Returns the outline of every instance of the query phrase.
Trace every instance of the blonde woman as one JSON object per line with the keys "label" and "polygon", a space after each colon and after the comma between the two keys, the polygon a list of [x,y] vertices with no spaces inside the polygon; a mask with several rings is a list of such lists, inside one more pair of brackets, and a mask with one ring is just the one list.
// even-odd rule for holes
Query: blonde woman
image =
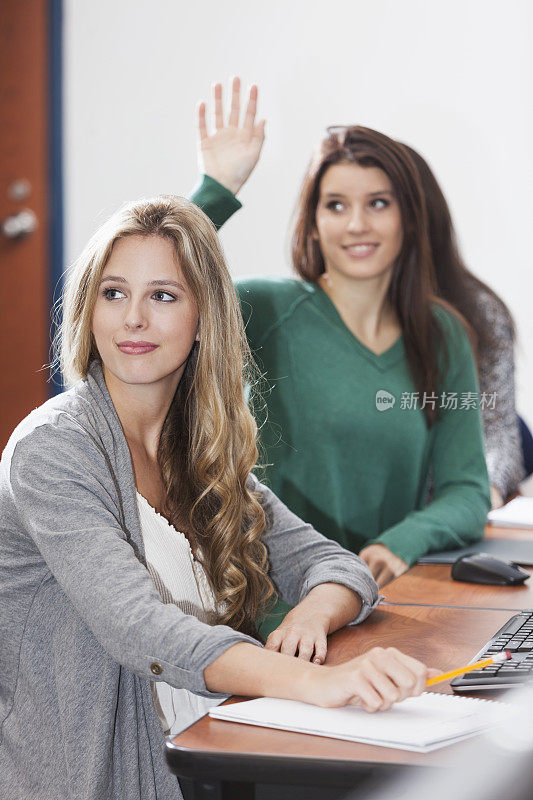
{"label": "blonde woman", "polygon": [[[324,667],[327,634],[352,621],[363,621],[377,601],[376,585],[365,563],[299,520],[250,474],[256,460],[255,425],[242,394],[243,368],[249,356],[237,302],[213,226],[200,210],[182,198],[162,197],[126,205],[97,232],[68,276],[65,293],[60,359],[69,390],[32,412],[15,430],[2,457],[0,477],[0,794],[11,799],[164,800],[182,797],[177,783],[164,766],[163,733],[182,729],[229,693],[293,698],[326,706],[360,704],[369,711],[388,708],[393,702],[423,690],[428,671],[424,665],[393,649],[374,649],[340,666]],[[296,606],[263,649],[255,637],[254,621],[277,592]]]}

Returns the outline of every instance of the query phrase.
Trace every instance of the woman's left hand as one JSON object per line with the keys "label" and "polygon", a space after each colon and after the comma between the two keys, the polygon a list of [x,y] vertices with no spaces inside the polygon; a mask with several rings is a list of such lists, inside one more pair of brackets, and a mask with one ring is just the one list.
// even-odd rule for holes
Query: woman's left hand
{"label": "woman's left hand", "polygon": [[357,618],[361,610],[361,599],[358,594],[342,584],[325,582],[312,588],[304,599],[287,614],[279,626],[267,637],[266,648],[318,664],[324,663],[327,652],[327,636]]}
{"label": "woman's left hand", "polygon": [[276,651],[308,661],[319,664],[324,663],[327,651],[327,641],[328,621],[317,618],[316,614],[309,613],[297,606],[287,614],[282,622],[268,637],[265,645],[266,649]]}
{"label": "woman's left hand", "polygon": [[389,550],[385,545],[379,544],[373,544],[366,547],[359,552],[359,556],[366,562],[372,573],[380,589],[384,585],[408,570],[409,565],[396,555]]}

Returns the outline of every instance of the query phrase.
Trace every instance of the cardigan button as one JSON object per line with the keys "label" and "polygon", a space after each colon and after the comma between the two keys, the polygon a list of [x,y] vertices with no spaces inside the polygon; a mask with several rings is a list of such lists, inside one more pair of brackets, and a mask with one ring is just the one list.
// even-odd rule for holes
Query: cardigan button
{"label": "cardigan button", "polygon": [[161,675],[163,671],[162,665],[157,662],[153,662],[150,667],[151,672],[155,675]]}

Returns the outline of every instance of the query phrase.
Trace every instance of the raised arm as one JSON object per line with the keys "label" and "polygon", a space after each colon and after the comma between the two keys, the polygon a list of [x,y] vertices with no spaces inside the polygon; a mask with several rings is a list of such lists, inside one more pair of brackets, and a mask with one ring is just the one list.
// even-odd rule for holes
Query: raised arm
{"label": "raised arm", "polygon": [[265,119],[256,123],[258,88],[254,84],[250,89],[244,116],[241,121],[240,78],[234,77],[232,84],[232,91],[230,112],[226,122],[224,118],[222,83],[216,83],[213,88],[215,129],[211,132],[208,131],[206,116],[206,103],[201,101],[198,105],[198,162],[200,172],[216,180],[235,196],[246,181],[258,162],[265,137]]}

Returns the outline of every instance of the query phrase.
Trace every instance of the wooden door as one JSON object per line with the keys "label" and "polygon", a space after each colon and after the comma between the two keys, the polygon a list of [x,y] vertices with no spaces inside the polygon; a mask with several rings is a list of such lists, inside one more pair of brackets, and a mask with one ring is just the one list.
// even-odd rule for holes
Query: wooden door
{"label": "wooden door", "polygon": [[[44,0],[1,0],[0,7],[0,317],[0,451],[18,422],[49,396],[47,364],[49,360],[49,225],[47,195],[48,171],[48,3]],[[24,236],[22,229],[29,230]]]}

